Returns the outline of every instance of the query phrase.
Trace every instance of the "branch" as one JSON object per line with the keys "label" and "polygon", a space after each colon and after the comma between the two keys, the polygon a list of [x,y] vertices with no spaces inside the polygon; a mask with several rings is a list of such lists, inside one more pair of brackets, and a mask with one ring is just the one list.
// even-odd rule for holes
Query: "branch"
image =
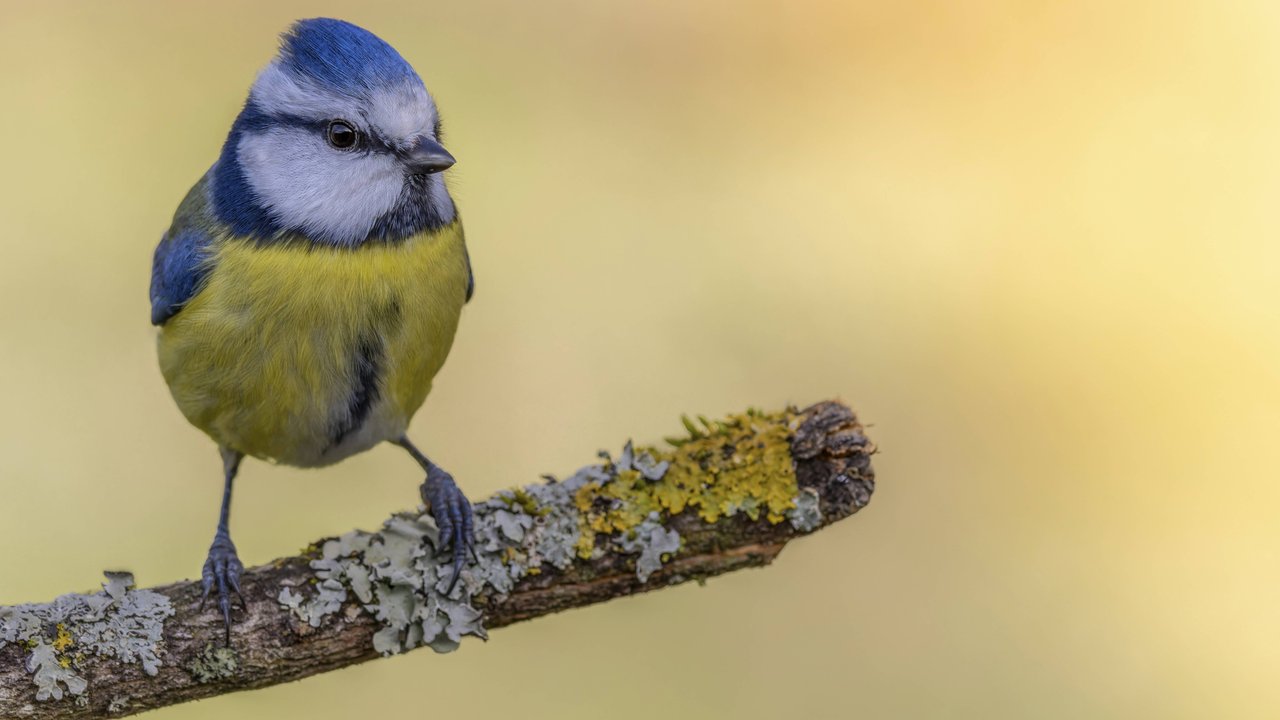
{"label": "branch", "polygon": [[625,447],[617,459],[607,456],[569,477],[502,492],[476,506],[477,557],[448,597],[448,559],[437,562],[435,526],[423,511],[393,515],[377,533],[355,531],[310,545],[303,553],[248,570],[241,581],[247,607],[236,611],[231,647],[222,647],[222,624],[215,608],[200,613],[200,583],[184,581],[150,589],[133,589],[128,573],[110,573],[101,593],[64,596],[48,604],[0,607],[0,717],[48,719],[120,716],[235,691],[270,686],[429,644],[440,653],[456,648],[461,637],[556,612],[771,562],[789,540],[849,516],[867,504],[875,484],[869,458],[875,451],[849,408],[827,401],[805,409],[766,414],[755,411],[716,422],[684,420],[688,433],[665,449]]}

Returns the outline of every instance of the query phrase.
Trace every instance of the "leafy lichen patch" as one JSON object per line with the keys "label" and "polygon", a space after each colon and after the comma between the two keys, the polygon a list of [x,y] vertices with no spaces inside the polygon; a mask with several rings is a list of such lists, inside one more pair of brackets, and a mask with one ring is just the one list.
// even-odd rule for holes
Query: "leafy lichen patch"
{"label": "leafy lichen patch", "polygon": [[820,505],[820,498],[818,492],[812,488],[803,488],[795,498],[794,507],[787,511],[787,517],[794,529],[803,532],[811,532],[820,526],[823,517]]}
{"label": "leafy lichen patch", "polygon": [[603,467],[608,478],[584,484],[575,496],[575,503],[584,518],[584,535],[577,545],[580,556],[586,559],[597,550],[592,534],[630,531],[656,512],[666,517],[691,509],[708,523],[741,513],[756,521],[762,515],[774,524],[782,522],[794,505],[799,491],[788,441],[797,421],[793,411],[768,414],[753,410],[716,423],[700,417],[700,426],[687,418],[683,419],[690,436],[670,439],[671,451],[647,448],[635,453],[629,443],[619,460]]}
{"label": "leafy lichen patch", "polygon": [[520,577],[540,571],[544,565],[564,569],[572,562],[574,545],[578,536],[578,518],[569,499],[570,482],[506,491],[475,507],[476,561],[463,571],[462,581],[446,596],[453,566],[440,553],[438,533],[431,516],[424,512],[392,516],[378,533],[353,532],[323,543],[319,558],[310,562],[317,582],[307,588],[281,588],[277,600],[307,624],[318,628],[328,617],[336,615],[344,603],[354,600],[382,624],[373,641],[376,649],[385,656],[426,644],[441,653],[456,649],[463,635],[485,636],[481,615],[472,605],[471,597],[486,590],[505,596]]}
{"label": "leafy lichen patch", "polygon": [[231,677],[234,675],[239,666],[239,658],[237,653],[232,647],[218,646],[208,643],[201,654],[189,663],[187,668],[197,682],[203,684]]}
{"label": "leafy lichen patch", "polygon": [[301,620],[317,628],[329,617],[338,615],[344,604],[354,600],[383,625],[373,638],[375,648],[385,656],[425,644],[444,652],[453,649],[464,634],[484,636],[479,613],[470,606],[467,584],[462,582],[446,597],[451,568],[448,563],[437,559],[438,532],[430,516],[424,513],[399,514],[387,520],[379,533],[355,531],[325,542],[320,549],[320,557],[310,562],[317,582],[308,588],[281,588],[277,600]]}
{"label": "leafy lichen patch", "polygon": [[639,554],[637,561],[637,577],[642,583],[647,581],[651,574],[661,568],[664,556],[674,555],[680,548],[681,540],[677,532],[663,526],[660,521],[660,516],[655,512],[636,527],[622,534],[617,543],[622,552]]}
{"label": "leafy lichen patch", "polygon": [[10,642],[27,647],[26,670],[32,674],[37,700],[59,700],[68,695],[82,699],[88,691],[88,682],[78,671],[87,656],[112,657],[122,662],[140,664],[147,675],[158,674],[164,621],[175,613],[167,596],[150,590],[134,590],[132,574],[108,572],[102,591],[91,594],[67,594],[47,604],[29,604],[0,608],[0,649]]}
{"label": "leafy lichen patch", "polygon": [[565,570],[578,558],[591,559],[611,552],[635,557],[636,577],[644,583],[680,550],[682,539],[669,522],[676,515],[689,510],[708,523],[739,514],[776,524],[789,519],[795,529],[811,529],[822,519],[816,498],[799,491],[788,439],[798,423],[795,411],[767,414],[752,410],[719,422],[685,420],[690,436],[671,441],[671,449],[637,448],[628,442],[616,460],[602,451],[601,462],[583,467],[567,478],[505,491],[475,506],[476,556],[447,596],[452,566],[440,547],[435,523],[425,509],[392,516],[377,533],[353,532],[323,543],[311,565],[315,575],[310,585],[281,588],[277,600],[300,620],[316,628],[331,618],[340,618],[343,605],[362,607],[382,625],[372,641],[384,656],[426,644],[443,653],[455,649],[464,635],[485,636],[481,615],[471,601],[479,593],[506,596],[521,578],[553,569]]}

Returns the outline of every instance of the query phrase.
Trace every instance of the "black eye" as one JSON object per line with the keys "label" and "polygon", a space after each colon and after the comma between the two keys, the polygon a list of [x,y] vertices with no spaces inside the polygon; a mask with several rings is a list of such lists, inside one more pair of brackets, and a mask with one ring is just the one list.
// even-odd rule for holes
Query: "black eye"
{"label": "black eye", "polygon": [[340,120],[335,120],[328,125],[326,136],[327,140],[332,147],[339,149],[349,149],[355,146],[359,138],[358,132],[347,122]]}

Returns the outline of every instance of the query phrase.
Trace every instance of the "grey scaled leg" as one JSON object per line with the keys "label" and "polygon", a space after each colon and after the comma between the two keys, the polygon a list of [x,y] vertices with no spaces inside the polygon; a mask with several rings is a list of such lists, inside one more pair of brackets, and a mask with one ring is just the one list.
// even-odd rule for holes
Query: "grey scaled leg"
{"label": "grey scaled leg", "polygon": [[450,594],[455,587],[468,554],[474,555],[474,519],[470,502],[460,490],[449,473],[433,463],[412,444],[405,436],[393,442],[408,452],[426,472],[426,478],[420,488],[422,500],[427,504],[440,532],[442,547],[449,546],[452,550],[453,574],[445,594]]}
{"label": "grey scaled leg", "polygon": [[224,620],[226,645],[230,647],[231,615],[231,602],[230,593],[234,592],[239,598],[242,609],[247,607],[239,585],[241,575],[244,569],[229,534],[229,512],[233,483],[243,456],[240,452],[225,448],[219,448],[223,459],[225,483],[218,525],[202,571],[203,594],[200,607],[202,611],[213,589],[217,587],[217,603]]}

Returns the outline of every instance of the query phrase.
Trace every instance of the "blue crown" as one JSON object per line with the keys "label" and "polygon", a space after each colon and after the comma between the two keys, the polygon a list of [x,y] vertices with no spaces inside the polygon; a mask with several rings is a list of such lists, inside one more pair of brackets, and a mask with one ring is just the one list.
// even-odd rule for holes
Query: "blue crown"
{"label": "blue crown", "polygon": [[280,52],[282,68],[336,90],[366,90],[411,79],[421,82],[414,70],[395,49],[372,33],[348,22],[329,18],[316,18],[297,21],[283,37]]}

